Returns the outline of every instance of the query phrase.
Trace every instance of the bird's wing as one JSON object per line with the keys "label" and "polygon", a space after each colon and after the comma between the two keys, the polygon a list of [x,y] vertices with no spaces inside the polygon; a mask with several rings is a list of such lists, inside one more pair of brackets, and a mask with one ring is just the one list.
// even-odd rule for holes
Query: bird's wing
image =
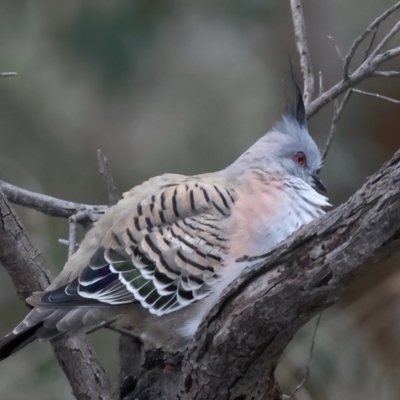
{"label": "bird's wing", "polygon": [[36,305],[76,306],[94,303],[98,305],[115,305],[139,302],[153,314],[162,315],[179,309],[207,296],[218,277],[228,250],[226,223],[230,216],[236,199],[235,191],[222,185],[214,184],[194,178],[186,182],[166,184],[155,193],[141,201],[131,203],[132,207],[129,213],[124,212],[124,217],[116,220],[102,239],[102,243],[93,254],[88,264],[77,278],[53,291],[37,293],[30,300],[31,304]]}

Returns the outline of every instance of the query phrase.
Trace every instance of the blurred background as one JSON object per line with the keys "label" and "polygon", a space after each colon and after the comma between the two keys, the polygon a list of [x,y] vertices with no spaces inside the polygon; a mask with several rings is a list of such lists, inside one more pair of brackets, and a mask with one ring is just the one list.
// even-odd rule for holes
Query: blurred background
{"label": "blurred background", "polygon": [[[74,1],[65,2],[36,1],[1,1],[0,6],[0,72],[17,71],[17,78],[0,78],[0,178],[21,187],[73,201],[100,204],[107,203],[106,191],[98,172],[96,151],[99,147],[108,156],[119,190],[124,191],[152,176],[167,172],[193,174],[221,169],[243,152],[280,117],[285,101],[284,89],[290,79],[288,55],[295,60],[295,67],[300,78],[288,0],[188,0]],[[297,396],[298,400],[400,399],[400,259],[399,254],[373,270],[347,289],[339,304],[324,313],[317,334],[310,378]],[[336,137],[322,172],[334,207],[344,201],[400,147],[400,109],[398,105],[353,94],[340,122]],[[326,89],[341,78],[341,62],[328,36],[332,37],[342,51],[346,52],[354,39],[374,18],[395,2],[386,0],[355,0],[304,0],[304,8],[314,72],[322,71]],[[33,400],[72,399],[71,390],[53,356],[49,345],[35,343],[0,365],[0,398],[8,400],[29,399]],[[16,207],[33,240],[55,274],[62,268],[68,252],[57,240],[67,236],[67,221],[47,217],[36,212]],[[298,332],[279,364],[278,379],[284,391],[289,394],[304,377],[315,319]],[[0,336],[7,334],[26,314],[28,308],[20,302],[4,269],[0,267]],[[103,330],[91,336],[102,363],[115,382],[118,372],[117,334]],[[310,131],[322,148],[329,130],[332,108],[330,104],[310,120]],[[400,99],[400,80],[377,78],[362,84],[361,88]],[[400,17],[398,13],[383,25],[378,38]],[[400,69],[399,60],[384,69]],[[398,35],[392,45],[400,45]],[[363,58],[365,45],[357,58]]]}

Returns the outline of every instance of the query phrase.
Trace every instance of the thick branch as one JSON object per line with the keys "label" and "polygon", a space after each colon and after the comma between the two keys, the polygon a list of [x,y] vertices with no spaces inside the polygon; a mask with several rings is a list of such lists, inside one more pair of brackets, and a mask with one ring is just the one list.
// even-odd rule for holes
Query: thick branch
{"label": "thick branch", "polygon": [[200,327],[190,348],[186,355],[180,372],[170,373],[170,380],[176,384],[162,388],[158,383],[164,380],[167,373],[151,371],[142,378],[131,398],[145,399],[141,388],[146,387],[147,392],[156,393],[163,399],[199,400],[204,399],[281,399],[273,374],[278,359],[296,331],[318,312],[334,304],[345,287],[363,272],[367,264],[376,264],[400,249],[400,151],[388,163],[368,181],[362,188],[345,203],[322,218],[303,228],[269,254],[253,258],[253,262],[260,259],[260,264],[247,270],[231,285]]}
{"label": "thick branch", "polygon": [[[4,195],[0,192],[0,261],[10,275],[20,297],[23,301],[35,291],[44,290],[50,282],[49,272],[40,253],[34,248],[18,218],[11,208]],[[64,336],[52,340],[52,345],[58,360],[72,387],[74,394],[78,400],[98,399],[111,400],[111,385],[103,369],[97,360],[84,334],[79,333]]]}

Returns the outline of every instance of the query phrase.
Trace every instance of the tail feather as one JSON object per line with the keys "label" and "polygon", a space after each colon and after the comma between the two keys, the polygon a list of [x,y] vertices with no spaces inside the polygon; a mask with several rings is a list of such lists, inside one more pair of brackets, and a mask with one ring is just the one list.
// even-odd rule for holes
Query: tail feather
{"label": "tail feather", "polygon": [[4,360],[33,341],[37,338],[36,334],[37,330],[42,327],[43,323],[40,323],[34,326],[33,326],[26,330],[16,334],[12,333],[9,334],[0,340],[0,361]]}

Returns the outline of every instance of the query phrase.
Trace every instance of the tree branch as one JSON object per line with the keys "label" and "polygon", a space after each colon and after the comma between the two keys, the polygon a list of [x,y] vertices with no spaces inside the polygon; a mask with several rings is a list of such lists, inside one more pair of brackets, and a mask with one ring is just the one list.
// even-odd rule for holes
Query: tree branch
{"label": "tree branch", "polygon": [[400,6],[400,2],[398,2],[383,13],[372,22],[359,37],[356,38],[347,54],[344,59],[343,70],[343,74],[344,80],[347,80],[349,76],[349,67],[352,60],[359,46],[370,33],[377,30],[382,22],[390,15],[396,11]]}
{"label": "tree branch", "polygon": [[2,72],[1,74],[0,72],[0,77],[12,77],[17,76],[17,73],[15,72]]}
{"label": "tree branch", "polygon": [[37,193],[23,189],[3,181],[0,181],[0,189],[11,203],[34,209],[50,216],[57,217],[68,218],[77,213],[86,213],[94,222],[104,213],[108,206],[102,206],[90,205],[72,202]]}
{"label": "tree branch", "polygon": [[329,151],[332,144],[333,140],[337,127],[338,122],[350,97],[352,93],[353,89],[349,89],[344,96],[342,101],[340,102],[336,99],[334,102],[334,111],[332,120],[330,130],[323,154],[320,156],[323,163]]}
{"label": "tree branch", "polygon": [[345,287],[363,273],[366,265],[376,264],[400,249],[400,151],[393,158],[345,203],[323,217],[304,227],[269,254],[256,257],[246,257],[241,260],[260,261],[258,265],[247,269],[224,293],[221,299],[201,325],[185,357],[180,371],[164,372],[160,369],[146,372],[128,399],[145,399],[149,393],[155,394],[161,399],[201,400],[210,399],[282,399],[273,375],[278,359],[296,331],[317,313],[335,303]]}
{"label": "tree branch", "polygon": [[307,106],[311,101],[314,92],[314,77],[313,75],[311,59],[308,46],[304,17],[301,2],[300,0],[290,0],[294,29],[296,46],[299,54],[304,83],[304,102]]}
{"label": "tree branch", "polygon": [[[20,221],[10,206],[2,192],[0,190],[0,261],[10,275],[19,296],[23,301],[35,291],[44,290],[50,282],[50,274],[41,255],[34,247],[30,241]],[[103,369],[97,360],[83,332],[65,335],[52,340],[52,346],[59,363],[70,382],[74,394],[78,400],[97,399],[112,400],[111,385]]]}
{"label": "tree branch", "polygon": [[347,80],[342,80],[323,93],[313,101],[306,107],[306,113],[308,118],[309,118],[318,112],[322,108],[334,100],[348,89],[357,85],[369,77],[374,76],[375,71],[384,63],[400,55],[400,47],[396,47],[378,55],[372,59],[368,58],[354,73],[349,76]]}
{"label": "tree branch", "polygon": [[367,96],[376,98],[391,102],[396,104],[400,104],[400,100],[395,99],[375,93],[365,91],[357,89],[352,89],[352,92]]}
{"label": "tree branch", "polygon": [[372,75],[372,77],[386,77],[384,78],[390,77],[388,78],[395,77],[400,77],[400,71],[375,71]]}
{"label": "tree branch", "polygon": [[109,205],[114,205],[121,199],[119,194],[109,165],[108,158],[102,153],[101,149],[97,149],[97,153],[99,168],[99,172],[103,179],[106,187],[109,200]]}
{"label": "tree branch", "polygon": [[361,82],[370,77],[396,77],[400,75],[397,71],[376,71],[380,66],[386,62],[400,55],[400,47],[397,47],[383,51],[384,48],[387,44],[400,29],[400,22],[397,22],[393,27],[376,46],[373,51],[372,48],[374,40],[371,40],[367,50],[367,54],[372,50],[370,54],[352,74],[350,71],[350,64],[356,52],[360,45],[366,38],[369,34],[373,33],[374,39],[378,28],[383,21],[400,8],[400,2],[398,2],[383,13],[370,24],[360,36],[356,38],[351,46],[349,51],[344,58],[333,41],[334,45],[343,61],[343,79],[326,91],[322,93],[315,99],[311,103],[306,105],[306,109],[307,117],[310,118],[324,106],[333,101],[347,90],[357,85]]}

